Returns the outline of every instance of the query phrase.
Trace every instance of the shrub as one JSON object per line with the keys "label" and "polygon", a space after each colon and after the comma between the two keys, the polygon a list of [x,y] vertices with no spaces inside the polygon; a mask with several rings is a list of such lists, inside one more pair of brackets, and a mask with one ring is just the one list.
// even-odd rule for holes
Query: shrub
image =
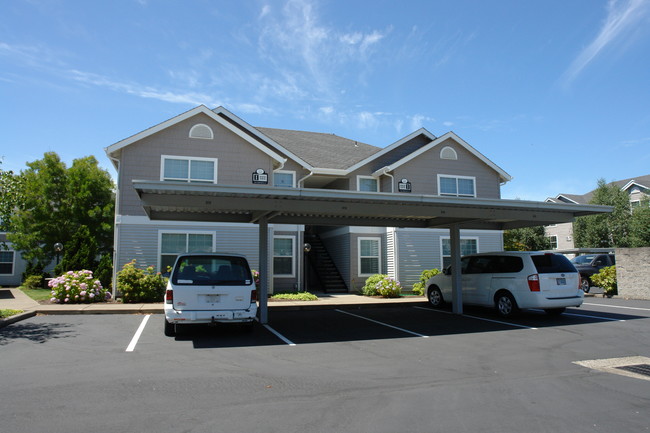
{"label": "shrub", "polygon": [[30,275],[25,278],[25,279],[22,285],[24,287],[30,289],[42,289],[44,288],[43,283],[43,276],[41,275]]}
{"label": "shrub", "polygon": [[255,283],[256,289],[260,290],[260,275],[259,271],[252,269],[254,270],[251,270],[253,277]]}
{"label": "shrub", "polygon": [[88,270],[83,270],[79,271],[70,271],[58,277],[51,280],[48,284],[52,291],[51,303],[89,303],[106,301],[111,298],[111,293],[102,287],[101,282],[93,277],[92,271]]}
{"label": "shrub", "polygon": [[306,292],[301,292],[299,293],[280,293],[272,295],[270,299],[279,300],[286,300],[307,301],[317,301],[318,297],[312,293]]}
{"label": "shrub", "polygon": [[112,255],[108,253],[102,255],[94,275],[99,279],[103,287],[110,289],[112,284],[113,268]]}
{"label": "shrub", "polygon": [[610,297],[618,294],[617,289],[616,266],[609,266],[601,269],[598,274],[591,275],[591,281],[597,286],[603,288],[604,292],[604,295]]}
{"label": "shrub", "polygon": [[376,274],[371,276],[366,279],[365,284],[362,289],[362,294],[365,296],[380,296],[376,286],[378,282],[387,277],[387,275],[383,274]]}
{"label": "shrub", "polygon": [[376,289],[379,295],[385,298],[395,298],[400,297],[401,293],[401,287],[400,283],[393,278],[388,276],[387,276],[382,279],[376,284]]}
{"label": "shrub", "polygon": [[123,269],[117,273],[117,287],[121,294],[125,303],[156,302],[162,301],[167,282],[167,278],[163,277],[161,273],[155,273],[152,265],[144,269],[136,267],[136,259],[132,261],[124,265]]}
{"label": "shrub", "polygon": [[426,283],[428,279],[440,273],[440,270],[433,268],[435,269],[426,270],[422,271],[419,282],[413,284],[413,292],[416,294],[421,296],[425,294],[426,288]]}

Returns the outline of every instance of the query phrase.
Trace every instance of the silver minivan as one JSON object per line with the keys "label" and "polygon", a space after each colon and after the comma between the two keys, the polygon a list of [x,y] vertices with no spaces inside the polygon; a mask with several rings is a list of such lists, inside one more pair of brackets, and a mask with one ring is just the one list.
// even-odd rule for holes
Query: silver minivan
{"label": "silver minivan", "polygon": [[164,330],[166,336],[175,336],[178,326],[188,324],[213,323],[237,323],[252,324],[257,312],[257,293],[255,283],[246,257],[238,254],[222,253],[193,253],[180,255],[176,260],[167,285],[164,302],[165,323]]}
{"label": "silver minivan", "polygon": [[[565,256],[553,253],[509,251],[503,252],[482,253],[465,256],[461,259],[461,285],[463,304],[469,304],[495,307],[500,315],[507,318],[521,309],[535,308],[542,309],[549,314],[562,314],[567,307],[578,307],[583,303],[584,293],[580,287],[580,275],[574,266]],[[444,272],[429,279],[426,284],[428,302],[436,308],[452,300],[451,273],[448,267]]]}

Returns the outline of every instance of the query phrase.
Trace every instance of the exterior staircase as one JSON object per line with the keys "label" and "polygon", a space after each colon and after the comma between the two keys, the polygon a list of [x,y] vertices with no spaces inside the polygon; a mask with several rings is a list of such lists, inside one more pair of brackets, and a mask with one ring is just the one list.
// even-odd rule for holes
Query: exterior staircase
{"label": "exterior staircase", "polygon": [[305,233],[305,241],[311,245],[311,251],[307,254],[310,267],[309,271],[316,274],[309,278],[310,282],[318,281],[321,290],[326,293],[347,293],[348,289],[344,280],[341,276],[337,268],[319,236],[314,234],[309,234]]}

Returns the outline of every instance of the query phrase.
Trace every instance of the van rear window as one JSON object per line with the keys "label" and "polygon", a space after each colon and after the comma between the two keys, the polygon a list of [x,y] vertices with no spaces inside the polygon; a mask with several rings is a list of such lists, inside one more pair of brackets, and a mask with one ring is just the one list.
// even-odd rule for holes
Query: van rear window
{"label": "van rear window", "polygon": [[533,262],[539,274],[552,273],[575,273],[577,271],[573,264],[565,256],[557,254],[545,254],[541,255],[535,255],[531,256]]}
{"label": "van rear window", "polygon": [[218,256],[211,255],[207,256],[185,256],[180,258],[176,264],[172,276],[172,284],[177,285],[249,285],[253,283],[250,269],[247,261],[243,257],[227,256]]}

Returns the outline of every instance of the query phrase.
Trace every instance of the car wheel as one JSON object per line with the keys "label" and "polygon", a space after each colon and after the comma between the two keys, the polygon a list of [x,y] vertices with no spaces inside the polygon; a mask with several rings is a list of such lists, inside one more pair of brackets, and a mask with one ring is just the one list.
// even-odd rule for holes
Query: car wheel
{"label": "car wheel", "polygon": [[442,306],[443,306],[444,302],[441,291],[438,287],[430,287],[428,290],[427,294],[427,298],[429,302],[433,307],[438,308]]}
{"label": "car wheel", "polygon": [[546,309],[544,310],[546,314],[553,316],[558,316],[565,312],[566,308],[564,307],[560,308],[558,308]]}
{"label": "car wheel", "polygon": [[582,277],[581,279],[580,286],[584,293],[589,293],[590,289],[590,286],[589,277]]}
{"label": "car wheel", "polygon": [[176,325],[173,323],[168,322],[165,317],[164,322],[164,332],[165,336],[172,337],[176,336]]}
{"label": "car wheel", "polygon": [[495,299],[495,305],[498,312],[502,317],[510,317],[514,315],[518,311],[518,307],[516,302],[513,296],[508,292],[503,291],[503,292],[498,293]]}

